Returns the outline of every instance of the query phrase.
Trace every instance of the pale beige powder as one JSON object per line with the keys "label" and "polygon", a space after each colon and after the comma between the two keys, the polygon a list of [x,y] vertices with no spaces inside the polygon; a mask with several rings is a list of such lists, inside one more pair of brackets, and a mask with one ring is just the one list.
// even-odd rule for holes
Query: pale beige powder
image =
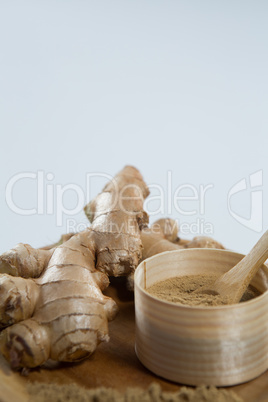
{"label": "pale beige powder", "polygon": [[[147,292],[160,299],[178,304],[181,304],[195,306],[217,306],[226,304],[226,301],[222,299],[220,295],[209,295],[200,293],[192,293],[198,289],[205,285],[208,286],[216,280],[217,276],[199,275],[194,275],[192,276],[174,277],[157,283],[146,289]],[[249,300],[260,295],[259,291],[251,286],[250,285],[242,297],[241,302]]]}
{"label": "pale beige powder", "polygon": [[140,388],[128,388],[125,393],[121,393],[115,389],[102,387],[94,389],[86,389],[74,384],[64,385],[50,384],[34,383],[28,385],[28,390],[31,402],[119,402],[204,402],[244,402],[241,398],[233,392],[225,389],[218,389],[213,386],[201,386],[196,388],[184,387],[174,392],[166,392],[162,391],[160,385],[154,383],[150,385],[148,389],[144,390]]}

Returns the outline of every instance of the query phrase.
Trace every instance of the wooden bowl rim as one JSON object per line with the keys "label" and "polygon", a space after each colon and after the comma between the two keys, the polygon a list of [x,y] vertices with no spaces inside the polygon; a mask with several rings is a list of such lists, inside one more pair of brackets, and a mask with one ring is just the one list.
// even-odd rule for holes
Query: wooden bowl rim
{"label": "wooden bowl rim", "polygon": [[[246,301],[242,303],[237,303],[229,305],[209,306],[194,306],[188,305],[178,304],[158,298],[152,295],[139,285],[137,278],[138,272],[139,270],[143,269],[144,262],[151,261],[158,258],[163,255],[183,253],[190,253],[194,251],[197,251],[201,253],[216,253],[214,254],[228,253],[241,258],[241,259],[246,255],[228,250],[225,250],[209,248],[202,248],[204,249],[196,248],[192,248],[190,249],[183,249],[167,251],[157,254],[142,261],[138,266],[135,271],[134,276],[134,285],[147,297],[152,299],[156,302],[160,304],[170,306],[173,310],[173,308],[189,310],[196,311],[204,310],[205,311],[225,310],[246,308],[250,305],[257,304],[262,301],[262,299],[267,297],[268,293],[268,289],[260,295],[250,300]],[[264,264],[259,268],[266,270],[268,275],[268,267]]]}

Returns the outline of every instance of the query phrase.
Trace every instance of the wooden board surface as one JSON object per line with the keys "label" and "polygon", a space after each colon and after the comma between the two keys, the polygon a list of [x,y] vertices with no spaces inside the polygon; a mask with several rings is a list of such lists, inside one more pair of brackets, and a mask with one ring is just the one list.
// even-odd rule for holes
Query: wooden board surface
{"label": "wooden board surface", "polygon": [[[117,301],[120,309],[119,313],[115,320],[109,324],[110,332],[110,343],[102,343],[92,357],[78,364],[60,364],[48,363],[46,367],[30,371],[27,376],[12,372],[4,359],[0,355],[0,402],[23,402],[28,400],[28,396],[26,387],[27,383],[37,381],[47,383],[69,384],[73,382],[88,388],[103,386],[116,388],[123,391],[127,387],[136,387],[147,388],[152,382],[156,382],[160,384],[163,390],[175,391],[181,386],[162,379],[149,372],[139,361],[136,356],[134,347],[135,343],[135,322],[133,294],[125,290],[124,278],[113,281],[107,292],[111,296]],[[268,371],[264,374],[251,382],[228,388],[234,391],[243,398],[245,402],[268,402]]]}

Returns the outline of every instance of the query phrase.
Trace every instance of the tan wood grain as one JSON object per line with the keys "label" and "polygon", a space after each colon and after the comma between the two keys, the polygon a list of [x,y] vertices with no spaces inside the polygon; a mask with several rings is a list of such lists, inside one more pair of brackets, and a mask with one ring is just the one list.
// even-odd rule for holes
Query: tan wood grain
{"label": "tan wood grain", "polygon": [[[144,388],[148,387],[153,382],[159,383],[164,390],[176,391],[180,385],[162,379],[149,372],[139,361],[136,356],[134,348],[135,336],[135,329],[134,306],[131,293],[124,290],[126,286],[123,279],[114,280],[107,293],[116,299],[120,308],[120,312],[114,321],[110,323],[110,342],[101,344],[94,355],[89,359],[84,361],[79,364],[56,364],[50,363],[45,367],[33,370],[29,372],[28,376],[22,376],[21,374],[12,372],[7,364],[1,356],[0,361],[0,402],[23,402],[27,401],[27,392],[26,387],[28,383],[36,381],[47,383],[69,384],[73,382],[88,388],[103,386],[116,388],[123,391],[128,387],[138,386]],[[230,388],[243,398],[245,402],[268,402],[268,371],[266,373],[254,380],[244,384]]]}

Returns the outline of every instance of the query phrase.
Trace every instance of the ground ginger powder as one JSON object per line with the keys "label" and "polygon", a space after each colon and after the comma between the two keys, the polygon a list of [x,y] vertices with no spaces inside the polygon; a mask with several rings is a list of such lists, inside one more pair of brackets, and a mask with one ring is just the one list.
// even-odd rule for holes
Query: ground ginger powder
{"label": "ground ginger powder", "polygon": [[213,386],[200,386],[196,388],[182,387],[178,391],[168,392],[163,391],[158,383],[152,383],[148,389],[144,390],[140,388],[129,388],[123,393],[111,388],[102,387],[93,389],[86,389],[74,384],[59,385],[55,384],[50,384],[34,383],[28,385],[28,391],[30,395],[30,402],[117,402],[202,402],[244,402],[239,396],[232,391],[224,389],[219,389]]}
{"label": "ground ginger powder", "polygon": [[[215,275],[192,275],[188,276],[170,278],[166,280],[158,282],[146,289],[147,292],[160,299],[178,304],[194,306],[218,306],[226,304],[226,301],[219,295],[211,295],[199,293],[192,293],[203,286],[208,286],[216,280],[217,276]],[[260,295],[259,291],[250,285],[242,297],[241,302],[247,301]]]}

